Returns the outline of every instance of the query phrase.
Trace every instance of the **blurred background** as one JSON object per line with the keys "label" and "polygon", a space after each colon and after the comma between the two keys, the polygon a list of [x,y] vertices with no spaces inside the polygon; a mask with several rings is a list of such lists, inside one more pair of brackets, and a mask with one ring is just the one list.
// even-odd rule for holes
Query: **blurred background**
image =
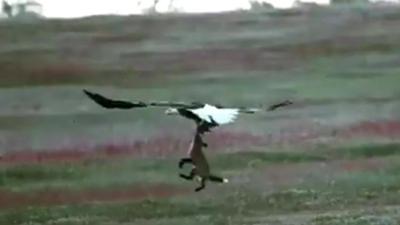
{"label": "blurred background", "polygon": [[[318,224],[399,224],[400,132],[400,7],[398,1],[338,0],[305,1],[183,0],[46,1],[10,1],[3,1],[0,16],[0,220],[7,224]],[[177,161],[187,152],[195,125],[186,119],[164,115],[163,107],[131,110],[105,110],[83,95],[83,88],[114,99],[150,101],[195,101],[232,106],[259,107],[289,99],[296,104],[276,111],[241,116],[237,122],[216,129],[205,138],[209,145],[205,151],[213,171],[229,178],[231,183],[222,185],[210,184],[200,193],[192,192],[197,184],[181,180],[178,176]]]}

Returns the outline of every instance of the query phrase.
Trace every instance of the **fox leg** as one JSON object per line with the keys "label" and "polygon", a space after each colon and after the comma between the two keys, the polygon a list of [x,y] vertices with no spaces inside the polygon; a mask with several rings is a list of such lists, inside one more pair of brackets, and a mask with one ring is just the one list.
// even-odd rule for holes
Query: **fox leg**
{"label": "fox leg", "polygon": [[189,174],[189,175],[182,174],[182,173],[178,175],[182,178],[188,180],[193,180],[193,179],[195,175],[195,169],[193,168]]}
{"label": "fox leg", "polygon": [[197,192],[205,188],[205,184],[206,180],[202,177],[200,179],[200,186],[195,189],[195,192]]}
{"label": "fox leg", "polygon": [[181,158],[179,162],[179,168],[181,168],[185,165],[183,164],[189,163],[193,164],[193,162],[191,158]]}

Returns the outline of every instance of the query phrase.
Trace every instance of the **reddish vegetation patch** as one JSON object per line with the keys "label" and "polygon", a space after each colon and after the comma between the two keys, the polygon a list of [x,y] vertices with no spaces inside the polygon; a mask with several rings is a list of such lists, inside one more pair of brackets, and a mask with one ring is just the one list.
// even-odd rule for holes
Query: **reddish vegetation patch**
{"label": "reddish vegetation patch", "polygon": [[293,66],[298,64],[298,62],[285,54],[279,53],[272,53],[265,49],[253,48],[200,48],[185,51],[173,52],[157,52],[157,54],[144,52],[124,54],[122,60],[130,63],[135,68],[141,71],[151,71],[155,70],[154,64],[159,66],[155,67],[157,71],[174,72],[178,71],[183,72],[187,71],[190,72],[196,71],[217,70],[281,70],[293,67]]}
{"label": "reddish vegetation patch", "polygon": [[30,72],[29,76],[35,77],[37,79],[56,79],[54,80],[63,79],[74,78],[86,76],[92,72],[91,69],[84,65],[79,63],[73,63],[69,62],[71,63],[62,63],[44,64],[34,65],[31,69],[30,67]]}
{"label": "reddish vegetation patch", "polygon": [[0,66],[4,66],[2,68],[4,75],[1,79],[2,82],[12,84],[45,84],[65,82],[72,82],[81,81],[89,78],[87,76],[93,75],[93,70],[88,66],[84,64],[76,62],[54,62],[50,63],[46,61],[39,59],[33,59],[28,62],[21,62],[15,60],[6,64],[0,62]]}
{"label": "reddish vegetation patch", "polygon": [[128,33],[122,34],[104,33],[106,32],[100,33],[100,32],[93,35],[92,40],[95,44],[105,44],[114,43],[118,44],[123,43],[134,43],[139,42],[145,40],[150,37],[150,34],[147,34],[143,32],[139,33]]}
{"label": "reddish vegetation patch", "polygon": [[89,158],[90,154],[88,152],[84,152],[75,150],[71,150],[53,151],[55,152],[49,151],[40,152],[22,151],[17,152],[13,153],[8,153],[4,155],[0,156],[0,162],[3,163],[38,163],[52,161],[76,161],[85,159]]}
{"label": "reddish vegetation patch", "polygon": [[370,159],[355,160],[349,161],[341,161],[337,164],[341,167],[340,168],[346,171],[350,171],[354,172],[359,171],[373,171],[380,170],[384,168],[388,165],[386,161],[384,159],[374,158],[376,159]]}
{"label": "reddish vegetation patch", "polygon": [[260,136],[252,134],[248,132],[215,132],[217,133],[212,133],[208,135],[206,139],[207,143],[209,143],[210,147],[216,150],[220,150],[226,148],[233,147],[238,148],[247,146],[262,145],[266,143],[266,140],[264,136]]}
{"label": "reddish vegetation patch", "polygon": [[373,138],[377,139],[381,138],[398,139],[400,138],[400,121],[396,120],[380,120],[376,121],[364,121],[346,126],[339,127],[319,124],[320,123],[293,123],[293,125],[284,128],[278,133],[273,133],[265,136],[262,143],[269,145],[277,145],[284,144],[295,145],[307,143],[314,143],[322,140],[331,142],[335,142],[341,140],[346,140],[358,138]]}
{"label": "reddish vegetation patch", "polygon": [[[394,120],[386,120],[382,121],[366,121],[340,128],[321,125],[317,123],[298,123],[283,129],[277,133],[267,134],[263,136],[254,135],[248,132],[236,132],[220,131],[208,134],[205,141],[209,144],[208,151],[225,151],[230,148],[241,149],[245,150],[247,147],[266,145],[278,145],[285,144],[296,145],[320,140],[324,138],[334,141],[345,139],[368,137],[381,138],[400,138],[400,121]],[[130,156],[141,157],[162,157],[185,154],[190,144],[190,137],[186,138],[179,138],[171,136],[162,136],[145,140],[140,140],[110,143],[96,146],[83,145],[74,145],[73,147],[60,149],[52,149],[40,151],[36,151],[28,150],[8,153],[0,157],[0,163],[38,163],[52,161],[67,161],[72,162],[95,158],[102,158],[106,159],[116,157]]]}
{"label": "reddish vegetation patch", "polygon": [[349,138],[362,136],[373,137],[396,138],[400,138],[400,121],[394,120],[385,120],[381,121],[366,121],[355,124],[350,126],[343,129],[339,132],[339,136]]}
{"label": "reddish vegetation patch", "polygon": [[[84,144],[62,149],[52,149],[41,151],[23,150],[25,151],[11,152],[0,157],[0,163],[37,163],[53,161],[66,161],[70,162],[79,161],[95,158],[108,158],[128,156],[147,157],[163,157],[173,155],[181,155],[186,153],[190,143],[190,139],[177,138],[172,136],[164,136],[143,140],[137,140],[129,142],[121,142],[111,143],[95,146],[90,146]],[[210,149],[216,150],[220,150],[234,146],[235,147],[242,147],[255,145],[263,143],[263,137],[256,136],[248,133],[230,132],[216,132],[207,136],[206,140],[210,147]]]}
{"label": "reddish vegetation patch", "polygon": [[[274,188],[279,188],[284,185],[291,185],[304,182],[308,178],[334,179],[335,175],[348,173],[349,172],[375,171],[383,169],[389,165],[385,159],[379,158],[373,158],[369,159],[347,160],[336,160],[324,162],[311,162],[296,164],[277,164],[266,166],[262,173],[255,176],[261,176],[263,181],[265,181],[267,186]],[[260,178],[252,178],[257,179],[261,180]]]}
{"label": "reddish vegetation patch", "polygon": [[107,202],[141,200],[151,197],[160,198],[166,198],[187,193],[191,190],[188,190],[167,185],[147,186],[142,186],[138,185],[138,186],[127,187],[119,189],[105,190],[104,189],[94,190],[75,191],[69,190],[47,190],[29,194],[12,192],[3,190],[2,192],[0,189],[0,208],[6,208],[26,206],[43,206],[56,205],[80,203],[85,203],[97,201]]}
{"label": "reddish vegetation patch", "polygon": [[301,43],[293,45],[289,45],[279,46],[269,48],[270,51],[277,52],[283,52],[294,56],[309,57],[314,57],[320,55],[334,55],[351,54],[367,52],[373,51],[376,52],[381,52],[388,51],[393,48],[394,43],[381,38],[374,37],[368,38],[368,41],[364,40],[360,42],[360,37],[356,36],[352,37],[348,36],[335,36],[329,39],[317,40],[311,42]]}

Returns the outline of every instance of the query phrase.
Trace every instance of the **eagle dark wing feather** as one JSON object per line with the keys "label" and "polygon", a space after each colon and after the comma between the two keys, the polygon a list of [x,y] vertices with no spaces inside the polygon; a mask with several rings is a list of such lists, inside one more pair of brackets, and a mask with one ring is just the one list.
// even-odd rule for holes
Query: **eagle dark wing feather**
{"label": "eagle dark wing feather", "polygon": [[101,106],[108,109],[116,108],[123,109],[128,109],[135,108],[144,107],[148,106],[144,103],[142,102],[140,102],[135,103],[127,101],[115,100],[109,99],[99,94],[90,92],[86,90],[83,90],[86,95],[95,102]]}
{"label": "eagle dark wing feather", "polygon": [[179,114],[186,118],[193,120],[198,124],[202,121],[202,119],[196,115],[196,114],[189,110],[185,108],[178,108],[177,110]]}
{"label": "eagle dark wing feather", "polygon": [[211,116],[210,118],[212,122],[213,123],[208,122],[204,120],[199,117],[194,113],[192,111],[185,108],[178,108],[178,113],[184,117],[192,120],[196,122],[198,131],[201,133],[208,132],[210,132],[211,128],[217,127],[219,124],[215,122],[213,118]]}
{"label": "eagle dark wing feather", "polygon": [[165,106],[176,108],[184,108],[188,109],[199,108],[204,106],[204,104],[196,102],[189,103],[181,102],[175,102],[163,101],[160,101],[156,102],[150,102],[149,105],[152,106],[156,106],[167,107]]}
{"label": "eagle dark wing feather", "polygon": [[288,100],[285,101],[281,102],[270,106],[268,109],[268,111],[272,111],[282,107],[286,107],[285,106],[293,104],[294,103]]}

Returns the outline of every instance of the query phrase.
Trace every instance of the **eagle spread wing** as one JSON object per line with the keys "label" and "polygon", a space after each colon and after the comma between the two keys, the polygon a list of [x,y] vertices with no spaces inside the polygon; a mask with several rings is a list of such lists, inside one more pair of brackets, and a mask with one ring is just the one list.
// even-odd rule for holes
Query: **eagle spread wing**
{"label": "eagle spread wing", "polygon": [[288,100],[284,101],[270,106],[268,107],[268,111],[272,111],[282,107],[286,107],[285,106],[293,104],[294,103]]}
{"label": "eagle spread wing", "polygon": [[129,109],[134,108],[145,107],[148,105],[143,102],[136,102],[136,103],[128,101],[115,100],[109,99],[99,94],[90,92],[86,90],[83,90],[86,95],[95,102],[101,106],[105,108],[112,109],[110,108]]}

